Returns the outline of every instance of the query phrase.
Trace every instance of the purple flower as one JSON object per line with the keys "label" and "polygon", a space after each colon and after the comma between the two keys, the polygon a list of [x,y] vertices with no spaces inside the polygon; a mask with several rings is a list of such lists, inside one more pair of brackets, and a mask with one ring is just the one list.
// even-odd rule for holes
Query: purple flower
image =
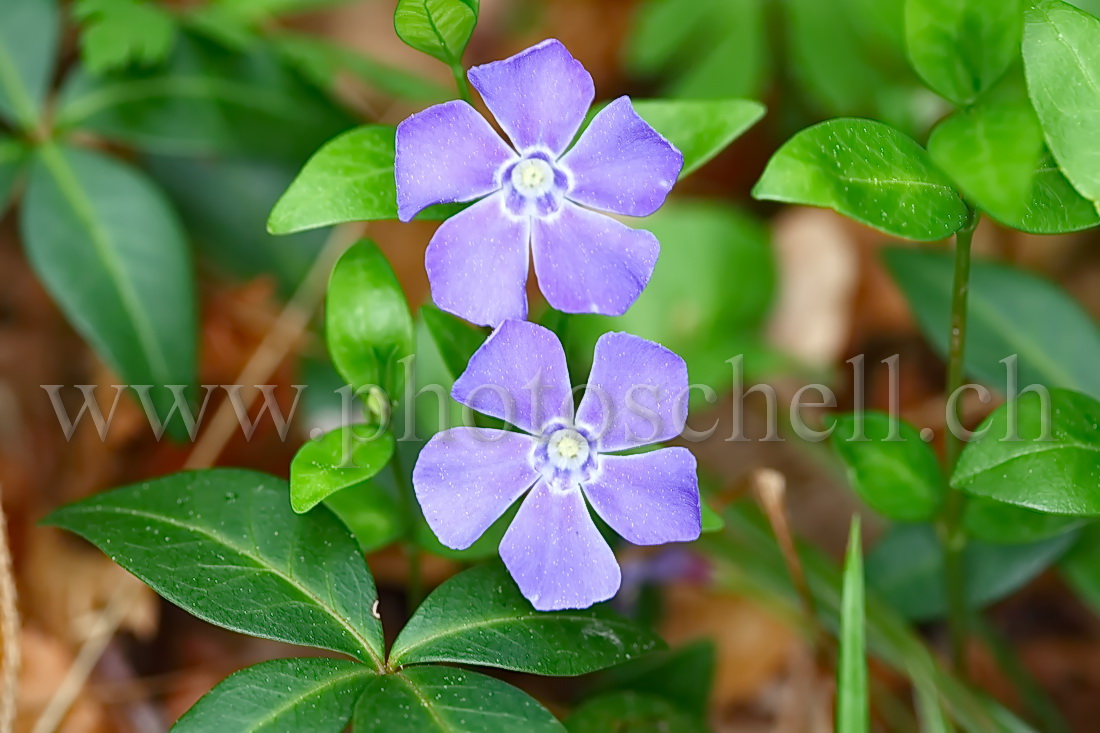
{"label": "purple flower", "polygon": [[667,440],[683,432],[687,410],[687,370],[683,359],[661,346],[626,333],[608,333],[597,341],[590,380],[575,412],[563,347],[550,330],[526,321],[506,321],[483,343],[453,387],[452,397],[471,409],[509,422],[527,434],[462,426],[436,434],[422,450],[413,472],[414,488],[428,524],[446,547],[466,549],[522,495],[530,490],[499,546],[500,555],[523,593],[539,611],[586,607],[615,595],[622,579],[616,558],[589,515],[588,506],[625,539],[640,546],[694,540],[701,532],[701,511],[695,460],[689,450],[678,446],[625,456],[612,453]]}
{"label": "purple flower", "polygon": [[682,168],[683,155],[636,113],[628,97],[618,98],[598,113],[573,147],[567,151],[595,96],[592,78],[558,40],[547,40],[508,59],[469,69],[468,77],[512,143],[510,147],[471,105],[458,100],[434,106],[404,120],[397,128],[395,170],[399,219],[408,221],[430,204],[482,200],[441,224],[425,253],[433,300],[439,307],[475,323],[494,327],[505,320],[527,318],[526,286],[530,246],[540,287],[551,306],[565,312],[622,315],[648,284],[660,247],[652,233],[628,227],[586,207],[628,216],[646,216],[660,207]]}

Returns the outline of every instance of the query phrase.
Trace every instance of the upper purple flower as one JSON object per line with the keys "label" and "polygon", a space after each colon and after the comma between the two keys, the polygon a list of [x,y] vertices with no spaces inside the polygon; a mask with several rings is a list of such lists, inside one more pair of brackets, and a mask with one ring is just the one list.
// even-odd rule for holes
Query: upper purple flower
{"label": "upper purple flower", "polygon": [[567,151],[595,96],[592,77],[558,40],[547,40],[510,58],[469,69],[468,77],[512,143],[510,147],[470,105],[460,100],[433,106],[404,120],[397,128],[395,170],[399,219],[408,221],[430,204],[483,200],[445,221],[433,237],[426,254],[426,267],[435,304],[476,324],[494,326],[505,320],[527,318],[526,285],[530,243],[540,287],[551,306],[565,312],[622,315],[647,285],[660,249],[652,233],[633,229],[582,206],[624,215],[645,217],[661,206],[684,164],[682,154],[638,115],[627,97],[618,98],[599,112],[574,146]]}
{"label": "upper purple flower", "polygon": [[564,352],[558,339],[546,328],[524,321],[506,321],[481,345],[454,386],[452,396],[467,407],[511,423],[527,434],[462,426],[438,433],[423,447],[412,474],[414,488],[428,524],[445,546],[465,550],[526,491],[531,489],[498,547],[502,558],[523,593],[539,611],[584,608],[614,596],[622,580],[616,558],[590,516],[587,504],[623,538],[640,546],[694,540],[701,532],[701,510],[695,459],[686,448],[676,447],[629,455],[610,454],[669,439],[683,432],[687,410],[687,372],[684,360],[662,346],[626,333],[608,333],[597,341],[590,380],[575,412]]}

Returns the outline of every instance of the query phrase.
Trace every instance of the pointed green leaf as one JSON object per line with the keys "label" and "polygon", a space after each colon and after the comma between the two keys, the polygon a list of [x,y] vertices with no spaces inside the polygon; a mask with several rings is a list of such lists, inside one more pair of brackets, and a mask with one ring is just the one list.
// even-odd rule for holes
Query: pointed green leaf
{"label": "pointed green leaf", "polygon": [[914,68],[933,90],[958,104],[971,102],[998,80],[1018,54],[1022,29],[1021,0],[908,0],[905,4],[905,28],[908,54]]}
{"label": "pointed green leaf", "polygon": [[1067,390],[1050,390],[1049,406],[1037,393],[1029,392],[997,408],[977,430],[980,436],[963,450],[951,479],[952,486],[977,495],[1051,514],[1096,517],[1100,515],[1100,402],[1085,395]]}
{"label": "pointed green leaf", "polygon": [[[312,156],[272,210],[267,229],[274,234],[286,234],[340,223],[386,219],[397,220],[396,185],[394,176],[395,128],[387,125],[369,125],[351,130],[329,141]],[[453,205],[429,207],[420,217],[427,219],[443,219],[459,209]]]}
{"label": "pointed green leaf", "polygon": [[399,0],[394,14],[394,24],[397,35],[408,45],[449,65],[459,64],[463,53],[475,28],[478,18],[480,0]]}
{"label": "pointed green leaf", "polygon": [[969,536],[991,544],[1022,544],[1036,542],[1054,537],[1080,528],[1087,523],[1085,519],[1045,513],[973,495],[967,502],[964,517],[964,525]]}
{"label": "pointed green leaf", "polygon": [[4,0],[0,5],[0,117],[28,131],[38,126],[43,105],[53,74],[61,27],[57,2],[53,0]]}
{"label": "pointed green leaf", "polygon": [[865,655],[865,638],[864,585],[859,516],[852,518],[846,558],[843,571],[841,611],[840,645],[837,678],[836,730],[848,733],[864,733],[870,729],[867,666]]}
{"label": "pointed green leaf", "polygon": [[287,731],[311,731],[315,733],[340,733],[345,730],[364,687],[375,674],[371,668],[356,662],[324,658],[275,659],[240,670],[224,680],[205,695],[174,724],[171,733],[205,733],[216,730],[232,733],[281,733]]}
{"label": "pointed green leaf", "polygon": [[402,289],[386,258],[374,243],[362,239],[341,256],[330,279],[325,309],[326,339],[333,364],[346,381],[358,391],[373,386],[381,388],[392,401],[401,397],[404,381],[404,368],[400,361],[414,352],[413,322]]}
{"label": "pointed green leaf", "polygon": [[1059,0],[1037,0],[1025,13],[1026,22],[1023,40],[1023,51],[1029,91],[1052,153],[1068,179],[1079,192],[1094,203],[1100,203],[1100,20]]}
{"label": "pointed green leaf", "polygon": [[624,691],[599,696],[587,701],[575,710],[567,720],[566,728],[571,733],[604,733],[608,731],[627,731],[631,733],[705,733],[708,729],[702,720],[677,707],[662,697],[630,691]]}
{"label": "pointed green leaf", "polygon": [[[39,147],[29,176],[21,223],[26,253],[33,268],[74,327],[92,345],[101,357],[128,385],[193,385],[196,380],[196,308],[191,257],[179,221],[163,195],[138,171],[98,153],[48,144]],[[164,389],[153,391],[159,415],[166,418],[170,396]],[[178,420],[172,420],[174,434],[178,435]]]}
{"label": "pointed green leaf", "polygon": [[[1100,371],[1093,366],[1100,363],[1100,331],[1087,313],[1059,287],[1035,275],[998,263],[975,260],[972,264],[968,309],[970,326],[965,357],[966,372],[1002,394],[1007,390],[1007,365],[1001,360],[1017,356],[1017,389],[1033,384],[1069,388],[1100,397]],[[951,253],[900,248],[884,250],[885,263],[901,288],[926,338],[940,354],[947,354],[950,312],[953,259]]]}
{"label": "pointed green leaf", "polygon": [[167,599],[203,620],[245,634],[341,652],[381,667],[383,645],[381,623],[372,613],[377,596],[373,580],[353,536],[324,508],[299,516],[289,508],[287,482],[265,474],[237,469],[216,469],[178,474],[96,495],[53,512],[43,522],[80,534]]}
{"label": "pointed green leaf", "polygon": [[[934,516],[942,498],[945,483],[935,454],[912,426],[899,420],[896,426],[896,436],[892,436],[893,417],[882,412],[865,412],[859,415],[851,414],[838,416],[832,436],[834,448],[847,466],[850,483],[867,505],[885,517],[895,521],[924,521]],[[862,419],[862,429],[857,436],[857,427]]]}
{"label": "pointed green leaf", "polygon": [[292,461],[290,471],[290,494],[293,510],[300,513],[307,511],[323,500],[341,490],[368,480],[374,476],[386,466],[394,452],[394,438],[390,431],[371,425],[352,425],[336,429],[304,444]]}
{"label": "pointed green leaf", "polygon": [[830,208],[855,220],[897,237],[922,241],[932,241],[946,238],[959,229],[967,219],[967,208],[948,180],[932,163],[926,151],[910,138],[888,125],[870,120],[841,118],[824,122],[801,131],[788,141],[773,155],[753,192],[754,198]]}
{"label": "pointed green leaf", "polygon": [[680,150],[684,157],[684,165],[680,175],[681,180],[709,161],[763,117],[766,108],[758,102],[740,99],[723,99],[719,100],[633,100],[634,107],[638,114]]}
{"label": "pointed green leaf", "polygon": [[343,489],[325,499],[325,503],[355,535],[363,553],[372,552],[391,543],[406,531],[405,510],[395,488],[384,484],[381,477]]}
{"label": "pointed green leaf", "polygon": [[419,313],[435,344],[452,379],[456,380],[465,370],[472,355],[484,343],[486,336],[484,330],[472,327],[464,321],[431,305],[421,306]]}
{"label": "pointed green leaf", "polygon": [[395,642],[390,655],[390,664],[397,665],[433,662],[472,664],[553,676],[574,676],[617,664],[664,646],[661,640],[648,630],[602,606],[589,609],[552,612],[536,612],[524,597],[501,563],[495,562],[467,570],[444,583],[418,608]]}
{"label": "pointed green leaf", "polygon": [[527,733],[561,733],[565,730],[549,711],[525,693],[499,680],[469,671],[444,667],[431,666],[406,669],[396,674],[380,676],[369,682],[355,710],[354,727],[356,733],[494,733],[498,731],[523,731]]}

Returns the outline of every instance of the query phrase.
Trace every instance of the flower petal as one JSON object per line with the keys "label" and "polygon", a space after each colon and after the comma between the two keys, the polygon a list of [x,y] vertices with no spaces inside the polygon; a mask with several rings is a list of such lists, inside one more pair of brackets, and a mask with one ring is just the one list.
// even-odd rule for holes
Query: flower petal
{"label": "flower petal", "polygon": [[621,581],[620,570],[614,554],[597,529],[588,511],[581,491],[575,487],[562,490],[540,481],[524,501],[499,546],[500,555],[524,595],[538,611],[587,608],[595,603],[609,599],[617,592]]}
{"label": "flower petal", "polygon": [[573,414],[573,400],[565,354],[558,338],[547,329],[529,321],[505,321],[471,357],[465,371],[455,382],[452,393],[455,400],[477,411],[506,421],[537,436],[547,424],[556,420],[570,422]]}
{"label": "flower petal", "polygon": [[607,216],[583,209],[566,201],[557,215],[544,219],[534,218],[532,224],[532,244],[535,269],[541,289],[550,305],[563,312],[621,315],[631,306],[647,285],[658,257],[660,246],[655,236],[648,231],[632,229]]}
{"label": "flower petal", "polygon": [[627,333],[613,332],[601,336],[595,346],[592,371],[577,413],[576,422],[596,438],[601,453],[646,445],[670,439],[680,434],[685,426],[688,404],[688,385],[687,368],[683,359],[663,346]]}
{"label": "flower petal", "polygon": [[568,198],[581,204],[623,215],[644,216],[651,214],[662,205],[683,167],[683,156],[675,147],[636,113],[628,97],[623,96],[612,102],[597,114],[576,143],[560,161],[560,165],[571,173],[573,182]]}
{"label": "flower petal", "polygon": [[529,266],[528,253],[530,226],[528,220],[511,218],[503,211],[503,194],[494,194],[445,221],[434,234],[425,254],[425,265],[431,288],[433,301],[441,308],[476,324],[494,326],[507,319],[525,319],[527,314],[526,284]]}
{"label": "flower petal", "polygon": [[459,427],[438,433],[422,448],[412,474],[413,486],[428,525],[445,546],[459,550],[469,547],[537,480],[537,474],[529,461],[535,440],[529,436],[507,431]]}
{"label": "flower petal", "polygon": [[696,540],[701,532],[701,508],[695,458],[687,448],[674,447],[628,456],[600,456],[600,473],[595,480],[584,485],[583,490],[598,515],[620,535],[630,542],[639,545],[651,545]]}
{"label": "flower petal", "polygon": [[395,173],[399,219],[407,222],[427,206],[439,203],[469,201],[486,195],[501,188],[496,174],[515,154],[490,125],[472,106],[462,101],[453,101],[433,106],[409,117],[398,125],[396,135]]}
{"label": "flower petal", "polygon": [[557,39],[548,39],[509,58],[471,68],[468,73],[469,78],[500,125],[519,151],[524,152],[532,148],[544,149],[556,158],[566,149],[578,130],[594,98],[594,85],[591,76]]}

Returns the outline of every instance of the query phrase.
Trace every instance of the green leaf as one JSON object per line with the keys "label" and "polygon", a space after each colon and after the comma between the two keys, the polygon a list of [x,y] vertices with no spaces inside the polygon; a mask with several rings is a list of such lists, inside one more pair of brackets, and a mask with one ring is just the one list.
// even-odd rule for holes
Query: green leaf
{"label": "green leaf", "polygon": [[[93,152],[49,144],[39,147],[31,170],[23,207],[22,232],[29,263],[74,327],[127,385],[193,385],[196,380],[196,310],[192,262],[179,222],[163,195],[141,174],[126,165]],[[172,396],[165,390],[154,390],[158,415],[166,418]],[[173,434],[178,436],[179,422],[173,419]]]}
{"label": "green leaf", "polygon": [[0,135],[0,217],[4,214],[16,183],[23,169],[28,153],[23,144],[15,140]]}
{"label": "green leaf", "polygon": [[175,33],[175,24],[172,16],[158,5],[140,0],[77,0],[73,7],[73,13],[82,26],[81,40],[81,60],[94,75],[129,65],[151,65],[163,62],[170,53]]}
{"label": "green leaf", "polygon": [[465,370],[471,357],[484,342],[486,337],[484,330],[474,328],[464,321],[431,305],[425,305],[420,308],[419,313],[435,344],[453,381],[457,379]]}
{"label": "green leaf", "polygon": [[438,59],[444,63],[453,66],[461,63],[461,58],[477,23],[480,0],[399,0],[394,14],[394,24],[397,35],[409,46]]}
{"label": "green leaf", "polygon": [[1023,51],[1029,91],[1050,148],[1066,177],[1083,196],[1095,203],[1100,202],[1100,20],[1059,0],[1038,0],[1026,11]]}
{"label": "green leaf", "polygon": [[204,733],[215,730],[255,733],[277,733],[295,730],[338,733],[346,729],[362,690],[375,673],[372,669],[356,662],[324,658],[299,658],[267,661],[238,671],[218,684],[179,719],[171,729],[173,733]]}
{"label": "green leaf", "polygon": [[701,532],[706,533],[720,531],[724,528],[724,521],[721,516],[715,511],[704,501],[701,506],[702,522]]}
{"label": "green leaf", "polygon": [[1082,532],[1080,540],[1062,559],[1059,564],[1061,574],[1081,599],[1091,607],[1095,613],[1100,613],[1100,524],[1094,523]]}
{"label": "green leaf", "polygon": [[1100,402],[1080,393],[1058,389],[1050,391],[1049,412],[1039,394],[1029,392],[995,410],[977,430],[981,437],[964,448],[951,479],[952,486],[976,495],[1043,512],[1076,516],[1100,516],[1100,441],[1097,427],[1100,423]]}
{"label": "green leaf", "polygon": [[501,563],[494,562],[467,570],[444,583],[419,607],[396,640],[390,654],[390,665],[444,662],[488,666],[549,676],[574,676],[614,665],[664,646],[659,637],[601,605],[590,609],[537,613],[523,596]]}
{"label": "green leaf", "polygon": [[299,513],[307,511],[336,492],[371,479],[388,463],[394,452],[393,433],[373,425],[353,425],[339,428],[303,445],[292,461],[290,469],[290,495],[292,508]]}
{"label": "green leaf", "polygon": [[[929,524],[899,524],[893,526],[878,541],[866,557],[866,577],[868,586],[908,619],[920,622],[942,617],[946,612],[943,576],[944,569],[942,546]],[[1040,542],[1020,545],[993,545],[975,541],[968,542],[964,557],[966,569],[968,603],[975,608],[984,607],[1018,590],[1058,560],[1076,540],[1076,533],[1069,532]]]}
{"label": "green leaf", "polygon": [[865,656],[865,638],[864,584],[859,516],[854,516],[851,523],[848,547],[843,573],[843,582],[837,680],[836,729],[848,733],[864,733],[870,729],[867,662]]}
{"label": "green leaf", "polygon": [[974,495],[967,503],[964,516],[964,525],[969,536],[993,544],[1019,544],[1036,542],[1078,529],[1086,523],[1084,519],[1044,513]]}
{"label": "green leaf", "polygon": [[946,178],[934,166],[925,150],[907,136],[888,125],[870,120],[850,119],[829,120],[801,131],[788,141],[773,155],[753,192],[754,198],[830,208],[855,220],[897,237],[922,241],[945,239],[960,228],[967,219],[966,206]]}
{"label": "green leaf", "polygon": [[298,166],[324,141],[353,126],[354,118],[331,99],[288,68],[273,48],[263,43],[254,44],[244,52],[229,50],[205,39],[184,34],[166,64],[152,69],[133,69],[96,78],[79,66],[65,79],[58,104],[57,125],[64,132],[83,130],[144,151],[172,155],[206,156],[219,154],[265,158]]}
{"label": "green leaf", "polygon": [[[894,436],[891,429],[894,418],[887,414],[873,411],[859,414],[848,414],[837,417],[832,437],[834,448],[847,466],[850,483],[866,504],[883,516],[895,521],[925,521],[935,516],[944,492],[944,481],[936,455],[911,425],[898,419]],[[865,425],[859,427],[861,417]]]}
{"label": "green leaf", "polygon": [[37,127],[54,70],[61,26],[56,0],[5,0],[0,6],[0,117],[28,131]]}
{"label": "green leaf", "polygon": [[371,614],[377,595],[372,578],[353,537],[330,512],[321,508],[306,515],[295,515],[289,507],[287,482],[265,474],[237,469],[218,469],[182,473],[96,495],[53,512],[43,522],[77,533],[94,544],[168,600],[208,622],[254,636],[341,652],[382,668],[383,639],[380,621]]}
{"label": "green leaf", "polygon": [[624,691],[600,696],[587,701],[575,710],[567,721],[566,728],[571,733],[605,733],[609,731],[619,731],[633,733],[665,733],[669,731],[680,733],[705,733],[708,729],[702,720],[680,709],[661,697],[629,691]]}
{"label": "green leaf", "polygon": [[757,102],[739,99],[718,100],[634,100],[633,105],[639,115],[680,150],[684,157],[684,165],[680,175],[681,180],[712,159],[765,115],[764,105]]}
{"label": "green leaf", "polygon": [[395,488],[387,485],[378,478],[343,489],[325,499],[325,503],[354,534],[363,553],[369,553],[386,546],[402,535],[407,527],[403,506]]}
{"label": "green leaf", "polygon": [[603,673],[604,680],[595,686],[598,691],[630,691],[663,698],[686,711],[702,716],[707,714],[715,673],[716,649],[713,641],[704,639],[692,642],[675,649],[647,654],[641,658],[610,669]]}
{"label": "green leaf", "polygon": [[401,396],[404,382],[404,369],[399,361],[414,352],[413,322],[402,289],[386,258],[371,240],[361,240],[342,255],[335,267],[329,283],[325,311],[326,339],[333,364],[346,381],[358,391],[373,386],[381,388],[392,401]]}
{"label": "green leaf", "polygon": [[355,710],[354,727],[356,733],[487,733],[498,731],[523,731],[527,733],[559,733],[565,730],[549,711],[525,693],[499,680],[466,670],[430,666],[405,669],[395,674],[379,676],[369,683]]}
{"label": "green leaf", "polygon": [[[1100,331],[1079,305],[1054,284],[1029,273],[992,262],[976,260],[972,263],[968,309],[969,326],[965,361],[966,373],[1003,393],[1007,390],[1007,366],[1001,360],[1017,355],[1018,390],[1032,384],[1069,388],[1100,397],[1100,373],[1094,365],[1100,363]],[[890,248],[883,251],[886,264],[904,294],[926,338],[942,356],[947,353],[953,259],[950,253],[903,248]]]}
{"label": "green leaf", "polygon": [[339,83],[345,72],[372,88],[392,97],[420,102],[436,102],[446,100],[450,94],[450,90],[421,77],[398,68],[391,67],[348,48],[341,47],[326,39],[284,32],[272,38],[271,42],[280,54],[320,88],[334,94],[339,91]]}
{"label": "green leaf", "polygon": [[[387,125],[368,125],[351,130],[328,142],[312,156],[272,210],[267,227],[272,234],[286,234],[340,223],[386,219],[397,219],[396,184],[394,176],[395,128]],[[443,219],[458,209],[452,205],[429,207],[419,218]]]}
{"label": "green leaf", "polygon": [[1021,0],[908,0],[905,4],[905,28],[908,54],[914,68],[933,90],[958,104],[970,103],[999,79],[1019,52],[1022,29]]}

